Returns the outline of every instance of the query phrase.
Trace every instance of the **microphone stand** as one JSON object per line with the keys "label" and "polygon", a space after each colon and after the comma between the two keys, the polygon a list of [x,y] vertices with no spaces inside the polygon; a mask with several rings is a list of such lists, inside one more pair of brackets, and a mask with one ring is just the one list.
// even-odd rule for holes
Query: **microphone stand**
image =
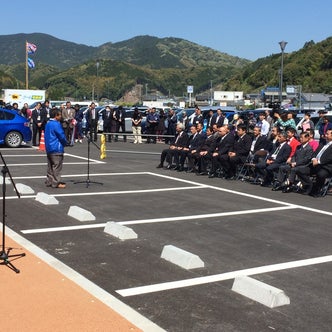
{"label": "microphone stand", "polygon": [[18,198],[20,198],[20,195],[13,180],[5,161],[3,157],[1,152],[0,151],[0,156],[3,163],[3,167],[2,167],[1,171],[3,179],[2,188],[2,197],[3,199],[2,204],[3,208],[2,219],[2,245],[0,253],[0,260],[4,262],[0,263],[3,264],[7,266],[15,272],[18,273],[21,271],[18,269],[11,263],[10,258],[19,259],[17,258],[24,257],[25,253],[10,255],[10,251],[14,248],[9,247],[6,252],[6,248],[5,242],[6,238],[5,236],[6,224],[6,174],[8,174],[13,185],[15,191]]}
{"label": "microphone stand", "polygon": [[90,143],[93,143],[100,151],[100,148],[96,143],[92,141],[92,137],[91,134],[87,133],[86,138],[87,138],[88,146],[88,153],[87,160],[88,158],[87,165],[87,177],[85,181],[78,181],[73,183],[75,184],[84,183],[86,184],[86,188],[88,188],[90,184],[95,183],[93,184],[98,184],[103,185],[103,183],[99,182],[91,181],[90,178]]}

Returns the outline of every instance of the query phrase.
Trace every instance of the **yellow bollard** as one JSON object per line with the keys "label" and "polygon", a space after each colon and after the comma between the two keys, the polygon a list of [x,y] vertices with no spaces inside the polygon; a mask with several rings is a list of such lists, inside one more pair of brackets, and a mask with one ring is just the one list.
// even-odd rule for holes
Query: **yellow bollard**
{"label": "yellow bollard", "polygon": [[100,156],[100,159],[105,159],[106,157],[106,137],[103,133],[101,136]]}

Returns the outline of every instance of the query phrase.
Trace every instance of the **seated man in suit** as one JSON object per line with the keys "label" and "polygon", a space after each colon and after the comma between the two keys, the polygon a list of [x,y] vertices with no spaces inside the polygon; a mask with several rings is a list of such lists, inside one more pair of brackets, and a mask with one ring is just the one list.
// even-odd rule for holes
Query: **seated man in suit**
{"label": "seated man in suit", "polygon": [[207,165],[209,161],[210,161],[212,156],[212,152],[215,150],[216,142],[217,141],[214,135],[213,134],[213,130],[212,126],[211,126],[207,128],[206,133],[207,136],[204,141],[200,148],[198,149],[196,153],[187,156],[192,161],[188,163],[193,165],[196,164],[198,165],[198,171],[197,175],[207,175]]}
{"label": "seated man in suit", "polygon": [[257,163],[255,169],[256,171],[263,179],[261,186],[266,187],[271,185],[274,178],[274,173],[278,172],[280,165],[285,165],[288,158],[291,152],[291,147],[287,143],[287,136],[286,132],[282,132],[278,134],[278,140],[279,144],[275,150],[268,157],[266,161]]}
{"label": "seated man in suit", "polygon": [[159,168],[163,168],[165,160],[166,160],[168,164],[166,168],[171,170],[172,166],[172,159],[174,158],[175,163],[175,167],[179,168],[179,153],[183,148],[187,147],[189,138],[187,133],[184,131],[185,127],[182,123],[178,123],[176,127],[176,134],[171,143],[169,147],[169,148],[163,150],[161,154],[160,160],[160,164],[156,167]]}
{"label": "seated man in suit", "polygon": [[238,174],[238,178],[242,178],[243,181],[247,177],[249,180],[252,177],[253,182],[256,183],[257,178],[256,178],[254,170],[255,166],[258,162],[263,162],[268,154],[268,149],[270,148],[270,144],[266,136],[267,135],[262,135],[261,127],[257,126],[253,130],[253,138],[248,158],[242,166]]}
{"label": "seated man in suit", "polygon": [[[182,149],[178,151],[179,157],[179,171],[183,171],[184,169],[184,165],[185,161],[188,156],[197,152],[203,142],[204,136],[197,131],[197,127],[198,126],[194,125],[190,127],[191,135],[189,138],[188,145]],[[195,172],[194,166],[191,162],[190,164],[191,159],[188,158],[188,168],[187,172]]]}
{"label": "seated man in suit", "polygon": [[[322,189],[327,178],[332,176],[332,129],[327,130],[325,135],[326,139],[326,145],[321,144],[315,152],[314,158],[312,158],[312,162],[308,167],[298,169],[296,173],[302,184],[303,194],[309,194],[315,197],[319,197]],[[313,182],[312,175],[316,176],[315,182]]]}
{"label": "seated man in suit", "polygon": [[241,124],[237,126],[237,134],[238,138],[231,149],[228,153],[227,158],[222,158],[220,161],[222,167],[224,171],[224,177],[227,179],[235,179],[236,173],[236,169],[237,165],[242,164],[246,161],[250,151],[251,147],[252,140],[251,136],[247,134],[247,129],[245,124]]}
{"label": "seated man in suit", "polygon": [[232,126],[225,125],[223,126],[218,128],[219,136],[219,138],[214,151],[212,154],[211,167],[209,174],[209,178],[213,178],[217,176],[220,176],[220,174],[217,175],[217,171],[221,166],[220,167],[221,160],[226,159],[228,158],[228,154],[233,148],[234,143],[235,141],[235,137],[231,131]]}
{"label": "seated man in suit", "polygon": [[[313,154],[313,148],[309,145],[310,135],[308,132],[302,132],[300,136],[300,140],[301,144],[297,146],[296,150],[294,154],[291,158],[290,162],[287,161],[286,165],[280,166],[278,171],[277,180],[274,187],[272,190],[276,191],[282,189],[284,193],[293,191],[296,177],[296,171],[300,168],[307,167],[311,161]],[[284,185],[287,178],[287,186]]]}
{"label": "seated man in suit", "polygon": [[250,153],[250,157],[251,161],[255,162],[255,164],[258,160],[257,159],[259,155],[257,154],[256,153],[261,150],[267,150],[268,148],[268,143],[266,135],[262,135],[261,131],[261,127],[257,126],[256,126],[253,131],[253,139],[251,144]]}

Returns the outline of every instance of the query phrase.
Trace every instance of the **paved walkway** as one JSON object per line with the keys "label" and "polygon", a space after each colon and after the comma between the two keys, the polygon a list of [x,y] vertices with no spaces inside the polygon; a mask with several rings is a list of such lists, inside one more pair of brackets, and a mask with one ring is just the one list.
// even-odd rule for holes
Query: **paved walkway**
{"label": "paved walkway", "polygon": [[[6,236],[6,248],[11,247],[10,255],[25,253],[25,256],[11,261],[14,266],[19,269],[21,273],[16,273],[0,260],[1,301],[0,318],[2,331],[10,332],[41,331],[59,331],[64,332],[83,331],[142,331],[136,327],[101,301],[96,298],[65,276],[10,238]],[[0,232],[1,239],[3,234]]]}

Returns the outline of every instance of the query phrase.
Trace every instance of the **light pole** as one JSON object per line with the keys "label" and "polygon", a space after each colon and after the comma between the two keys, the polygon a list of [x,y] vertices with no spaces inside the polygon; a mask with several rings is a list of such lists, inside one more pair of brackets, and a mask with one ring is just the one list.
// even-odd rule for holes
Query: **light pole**
{"label": "light pole", "polygon": [[99,75],[98,77],[99,71],[98,73],[99,69],[99,66],[100,64],[98,60],[96,63],[96,71],[97,75],[96,86],[96,100],[98,103],[99,97],[98,95],[99,91],[98,87],[99,79]]}
{"label": "light pole", "polygon": [[213,106],[213,98],[214,100],[213,95],[213,84],[211,79],[210,81],[210,106]]}
{"label": "light pole", "polygon": [[279,43],[282,54],[281,55],[281,63],[280,76],[279,93],[279,97],[280,107],[282,103],[282,97],[283,79],[283,61],[284,51],[287,44],[287,42],[283,41],[279,42]]}

